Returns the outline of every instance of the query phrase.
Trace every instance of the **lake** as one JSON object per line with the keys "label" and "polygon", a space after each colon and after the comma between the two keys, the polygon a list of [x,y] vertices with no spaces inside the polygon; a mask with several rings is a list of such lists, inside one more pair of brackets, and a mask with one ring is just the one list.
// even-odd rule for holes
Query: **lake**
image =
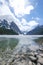
{"label": "lake", "polygon": [[[34,51],[38,49],[40,46],[41,48],[42,43],[43,43],[43,35],[24,35],[26,36],[22,35],[0,35],[0,51],[4,51],[8,49],[8,48],[12,50],[16,50],[16,52],[14,53],[16,53],[20,51],[25,52],[29,49]],[[41,41],[42,40],[41,44],[39,41],[38,43],[39,40],[37,39],[41,38],[40,41]],[[37,40],[37,41],[36,41],[36,40]]]}

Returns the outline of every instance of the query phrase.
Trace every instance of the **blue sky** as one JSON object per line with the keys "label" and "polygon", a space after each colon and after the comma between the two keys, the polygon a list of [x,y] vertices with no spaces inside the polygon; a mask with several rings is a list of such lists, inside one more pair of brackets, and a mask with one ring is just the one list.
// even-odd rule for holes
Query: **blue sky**
{"label": "blue sky", "polygon": [[43,25],[43,0],[0,0],[0,16],[3,15],[11,15],[14,19],[14,21],[20,29],[22,31],[29,31],[33,29],[38,25]]}

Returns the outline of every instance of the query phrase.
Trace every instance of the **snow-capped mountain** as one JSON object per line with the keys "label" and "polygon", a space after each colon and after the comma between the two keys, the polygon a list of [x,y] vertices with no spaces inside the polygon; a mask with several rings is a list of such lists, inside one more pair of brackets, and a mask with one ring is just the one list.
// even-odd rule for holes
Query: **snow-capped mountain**
{"label": "snow-capped mountain", "polygon": [[39,25],[32,30],[27,33],[27,35],[43,35],[43,25]]}
{"label": "snow-capped mountain", "polygon": [[10,17],[6,16],[2,16],[4,17],[0,17],[0,27],[2,27],[7,29],[11,29],[17,33],[20,34],[22,34],[20,30],[16,24],[14,23],[14,19],[13,18],[9,16]]}
{"label": "snow-capped mountain", "polygon": [[17,32],[18,34],[22,34],[20,30],[16,24],[15,24],[13,20],[10,24],[10,29],[12,29],[12,30]]}
{"label": "snow-capped mountain", "polygon": [[0,25],[1,27],[5,27],[7,29],[9,26],[8,22],[6,21],[8,20],[3,19],[3,21],[0,20]]}
{"label": "snow-capped mountain", "polygon": [[10,29],[14,31],[19,34],[32,35],[42,35],[43,33],[43,25],[38,25],[33,29],[32,30],[27,32],[28,31],[21,31],[18,26],[15,22],[16,21],[12,18],[14,17],[12,17],[9,15],[10,16],[7,15],[5,16],[0,16],[0,27],[2,27],[10,30]]}

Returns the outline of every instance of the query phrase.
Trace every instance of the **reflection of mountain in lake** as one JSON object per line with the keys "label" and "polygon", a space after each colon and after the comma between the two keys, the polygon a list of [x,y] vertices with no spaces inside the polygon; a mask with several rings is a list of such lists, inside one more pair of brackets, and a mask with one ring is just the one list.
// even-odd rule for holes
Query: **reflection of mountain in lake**
{"label": "reflection of mountain in lake", "polygon": [[32,51],[36,51],[39,47],[37,43],[34,42],[36,41],[32,41],[34,40],[30,37],[25,37],[25,36],[19,39],[19,44],[16,46],[14,54],[15,53],[24,53]]}
{"label": "reflection of mountain in lake", "polygon": [[[0,38],[0,49],[2,49],[2,48],[5,49],[6,47],[8,47],[8,46],[12,48],[15,50],[14,53],[18,53],[19,52],[20,53],[20,52],[27,52],[27,51],[30,51],[33,50],[34,51],[37,50],[39,47],[38,44],[33,39],[35,38],[31,36],[19,36],[19,37],[17,36],[17,37],[16,36],[12,38],[6,38],[4,37],[4,38]],[[14,49],[15,45],[17,45],[16,48]],[[18,38],[17,40],[16,38]],[[1,48],[1,47],[3,47]],[[19,43],[18,43],[19,42]],[[17,44],[18,44],[18,45]],[[2,46],[3,45],[3,46]]]}

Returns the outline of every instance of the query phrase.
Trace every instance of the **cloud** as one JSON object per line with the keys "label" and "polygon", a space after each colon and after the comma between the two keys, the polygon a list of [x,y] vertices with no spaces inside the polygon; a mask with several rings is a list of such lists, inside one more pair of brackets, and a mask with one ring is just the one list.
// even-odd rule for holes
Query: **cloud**
{"label": "cloud", "polygon": [[34,18],[38,21],[41,19],[38,17]]}
{"label": "cloud", "polygon": [[1,5],[5,4],[5,0],[0,0],[0,5]]}
{"label": "cloud", "polygon": [[[36,22],[38,21],[32,20],[28,22],[23,18],[22,17],[21,23],[18,23],[18,25],[21,31],[29,31],[35,28],[39,23]],[[19,26],[19,24],[20,24],[20,25]]]}
{"label": "cloud", "polygon": [[[13,7],[15,15],[18,17],[21,17],[25,15],[26,14],[30,14],[31,10],[35,9],[34,8],[33,5],[30,4],[30,1],[22,0],[9,0],[11,8],[12,7]],[[29,3],[29,5],[27,7],[26,4],[27,4]]]}
{"label": "cloud", "polygon": [[[26,0],[7,0],[9,1],[5,0],[0,0],[0,4],[4,3],[3,4],[4,7],[3,8],[2,6],[3,10],[7,11],[8,8],[8,6],[12,14],[12,8],[13,10],[13,15],[14,13],[17,17],[21,17],[25,15],[26,14],[30,14],[31,10],[35,9],[34,8],[33,5],[30,4],[30,1]],[[6,6],[6,7],[5,8],[5,6]],[[5,12],[5,14],[6,14],[6,13]]]}
{"label": "cloud", "polygon": [[8,6],[6,5],[6,1],[4,0],[0,0],[0,16],[3,15],[11,15],[12,14]]}
{"label": "cloud", "polygon": [[[21,17],[24,16],[25,14],[30,14],[31,10],[33,10],[35,8],[30,4],[30,2],[28,2],[28,0],[9,0],[10,3],[7,2],[8,4],[6,4],[6,0],[3,0],[3,1],[1,0],[0,2],[2,2],[4,4],[0,6],[0,15],[11,15],[14,18],[14,21],[17,25],[21,31],[29,31],[31,30],[38,25],[37,21],[34,20],[32,20],[28,22],[26,19],[22,18],[21,21],[19,19],[15,17],[15,15],[18,17]],[[12,11],[10,10],[9,6],[12,7],[14,9],[14,13],[12,13]],[[29,3],[28,6],[27,3]],[[8,5],[8,4],[10,4]],[[14,14],[15,13],[15,15]],[[26,4],[26,5],[25,4]]]}
{"label": "cloud", "polygon": [[40,23],[38,23],[34,20],[31,21],[27,24],[30,25],[32,27],[33,26],[34,27],[38,25]]}

